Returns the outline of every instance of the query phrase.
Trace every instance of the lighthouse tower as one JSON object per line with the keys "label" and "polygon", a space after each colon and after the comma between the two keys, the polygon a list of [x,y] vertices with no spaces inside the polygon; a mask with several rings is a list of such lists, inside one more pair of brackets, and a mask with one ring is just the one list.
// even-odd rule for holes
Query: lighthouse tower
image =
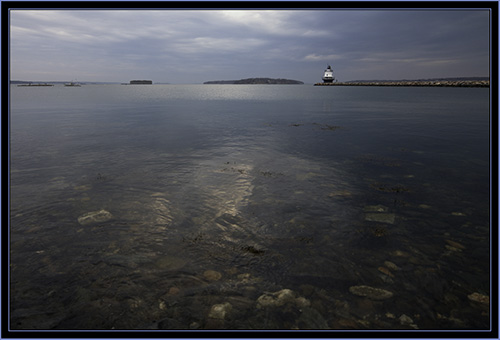
{"label": "lighthouse tower", "polygon": [[324,83],[332,83],[335,78],[333,76],[333,71],[330,65],[328,65],[327,69],[326,69],[322,78],[322,79]]}

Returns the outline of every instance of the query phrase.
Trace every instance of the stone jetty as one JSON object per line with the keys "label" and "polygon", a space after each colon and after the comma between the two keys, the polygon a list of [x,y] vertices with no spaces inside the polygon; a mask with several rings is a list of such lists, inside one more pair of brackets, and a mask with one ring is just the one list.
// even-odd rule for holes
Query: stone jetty
{"label": "stone jetty", "polygon": [[322,83],[317,83],[313,86],[409,86],[432,87],[489,87],[490,85],[489,80],[470,80],[450,81],[446,80],[440,81],[421,81],[418,80],[414,81],[384,81],[376,82],[378,81],[370,82],[372,81],[360,82],[344,82]]}

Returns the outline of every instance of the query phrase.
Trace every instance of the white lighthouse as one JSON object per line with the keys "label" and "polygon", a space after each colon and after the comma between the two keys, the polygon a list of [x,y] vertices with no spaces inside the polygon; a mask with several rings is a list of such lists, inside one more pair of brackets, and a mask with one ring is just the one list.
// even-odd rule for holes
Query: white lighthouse
{"label": "white lighthouse", "polygon": [[322,78],[322,79],[324,83],[332,83],[335,78],[333,76],[333,71],[330,65],[328,65],[327,69],[326,69]]}

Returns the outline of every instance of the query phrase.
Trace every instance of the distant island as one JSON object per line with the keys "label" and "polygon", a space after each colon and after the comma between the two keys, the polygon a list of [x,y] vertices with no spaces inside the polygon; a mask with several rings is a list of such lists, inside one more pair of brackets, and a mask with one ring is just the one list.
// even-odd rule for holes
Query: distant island
{"label": "distant island", "polygon": [[279,79],[265,78],[246,78],[248,79],[234,80],[225,80],[209,81],[202,83],[205,84],[287,84],[285,85],[294,84],[305,84],[301,81],[287,79],[283,79],[277,78]]}
{"label": "distant island", "polygon": [[151,85],[153,84],[152,80],[131,80],[129,84],[130,85]]}

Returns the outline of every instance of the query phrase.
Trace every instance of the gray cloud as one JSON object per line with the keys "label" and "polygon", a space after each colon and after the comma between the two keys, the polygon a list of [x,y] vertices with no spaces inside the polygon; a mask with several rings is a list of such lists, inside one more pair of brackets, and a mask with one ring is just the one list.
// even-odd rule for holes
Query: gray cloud
{"label": "gray cloud", "polygon": [[312,82],[320,81],[322,72],[327,63],[331,63],[339,80],[421,78],[467,76],[487,76],[489,71],[489,13],[485,11],[401,11],[379,10],[372,11],[352,10],[256,10],[249,11],[219,10],[66,10],[62,11],[42,10],[12,10],[10,15],[11,43],[11,79],[52,80],[127,81],[133,78],[148,78],[158,82],[185,83],[198,83],[208,80],[253,77],[280,77]]}

